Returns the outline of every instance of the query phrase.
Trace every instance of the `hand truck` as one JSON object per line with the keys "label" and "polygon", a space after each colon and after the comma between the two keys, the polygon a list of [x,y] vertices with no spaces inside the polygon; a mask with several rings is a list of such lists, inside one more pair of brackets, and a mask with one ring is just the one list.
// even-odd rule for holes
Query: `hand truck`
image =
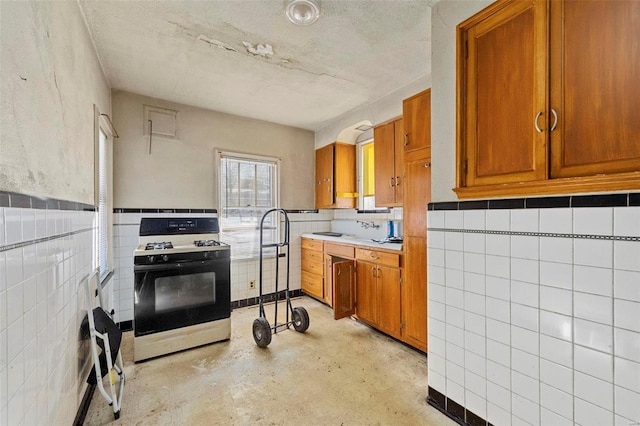
{"label": "hand truck", "polygon": [[[259,257],[260,261],[259,278],[259,313],[260,317],[254,320],[253,325],[253,337],[258,347],[265,348],[270,344],[272,335],[285,328],[289,329],[291,325],[298,332],[303,333],[309,328],[309,317],[305,307],[297,307],[293,308],[290,299],[289,279],[290,255],[289,251],[290,245],[290,228],[289,219],[286,212],[282,209],[274,208],[264,213],[260,223],[260,252]],[[263,271],[264,249],[275,248],[276,253],[275,260],[275,307],[274,322],[271,326],[266,317],[264,308],[263,281]],[[265,219],[274,212],[280,213],[276,218],[277,221],[281,214],[284,218],[284,241],[273,243],[264,243],[263,232]],[[280,297],[278,289],[280,249],[282,247],[286,247],[286,287],[285,291],[286,305],[286,321],[280,324],[277,322],[278,314],[278,301]]]}

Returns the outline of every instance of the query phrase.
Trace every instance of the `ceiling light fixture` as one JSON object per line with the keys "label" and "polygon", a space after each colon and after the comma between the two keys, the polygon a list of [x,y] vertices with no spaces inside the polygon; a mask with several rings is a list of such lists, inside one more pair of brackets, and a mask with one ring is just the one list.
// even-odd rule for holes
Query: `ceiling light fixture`
{"label": "ceiling light fixture", "polygon": [[320,12],[319,4],[317,0],[292,0],[287,3],[285,10],[288,18],[293,24],[304,26],[313,24],[318,19]]}

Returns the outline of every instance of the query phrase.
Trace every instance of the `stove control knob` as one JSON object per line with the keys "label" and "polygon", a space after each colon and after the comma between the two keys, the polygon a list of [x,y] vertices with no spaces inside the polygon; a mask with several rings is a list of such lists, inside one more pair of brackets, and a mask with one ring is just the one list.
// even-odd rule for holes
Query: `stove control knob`
{"label": "stove control knob", "polygon": [[206,259],[211,257],[211,252],[204,252],[204,258]]}
{"label": "stove control knob", "polygon": [[163,255],[162,257],[162,261],[167,262],[169,258],[168,255]]}
{"label": "stove control knob", "polygon": [[150,256],[148,256],[148,262],[151,264],[155,263],[156,259],[156,257],[152,255]]}

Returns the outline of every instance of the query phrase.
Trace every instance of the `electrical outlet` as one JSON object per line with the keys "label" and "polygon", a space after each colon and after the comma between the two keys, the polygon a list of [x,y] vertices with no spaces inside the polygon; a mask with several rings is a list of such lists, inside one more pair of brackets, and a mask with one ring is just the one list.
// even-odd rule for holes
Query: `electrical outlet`
{"label": "electrical outlet", "polygon": [[249,289],[255,289],[255,280],[250,280],[249,283]]}

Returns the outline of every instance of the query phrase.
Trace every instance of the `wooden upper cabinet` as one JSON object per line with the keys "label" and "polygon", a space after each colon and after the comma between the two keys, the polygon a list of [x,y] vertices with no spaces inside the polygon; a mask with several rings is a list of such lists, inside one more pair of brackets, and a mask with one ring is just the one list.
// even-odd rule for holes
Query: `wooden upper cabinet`
{"label": "wooden upper cabinet", "polygon": [[403,212],[403,224],[404,236],[426,237],[426,210],[431,198],[431,169],[430,158],[422,157],[405,162],[406,185]]}
{"label": "wooden upper cabinet", "polygon": [[391,122],[383,124],[374,128],[374,135],[375,153],[374,157],[375,179],[375,196],[376,206],[385,206],[390,207],[401,206],[403,201],[404,176],[403,153],[404,128],[402,119],[398,119]]}
{"label": "wooden upper cabinet", "polygon": [[355,208],[357,195],[356,188],[356,176],[355,145],[340,143],[336,142],[316,150],[316,170],[315,193],[316,208]]}
{"label": "wooden upper cabinet", "polygon": [[403,101],[403,111],[404,129],[403,144],[405,153],[424,148],[430,147],[431,143],[431,88],[426,90],[408,98]]}
{"label": "wooden upper cabinet", "polygon": [[460,198],[571,193],[636,189],[640,186],[640,58],[637,30],[640,2],[633,0],[602,1],[562,0],[499,0],[458,26],[458,136],[457,193]]}
{"label": "wooden upper cabinet", "polygon": [[552,155],[551,176],[556,177],[588,176],[603,173],[640,171],[640,46],[638,28],[640,21],[640,1],[567,1],[551,3],[551,106],[558,115],[557,128],[551,133]]}
{"label": "wooden upper cabinet", "polygon": [[538,118],[538,127],[545,124],[544,112],[546,103],[545,86],[546,67],[545,56],[536,54],[546,46],[546,6],[544,2],[525,2],[519,1],[510,3],[499,11],[471,27],[465,34],[464,48],[466,52],[464,85],[466,90],[464,133],[465,163],[465,182],[467,186],[546,179],[546,146],[544,133],[537,133],[534,121]]}
{"label": "wooden upper cabinet", "polygon": [[316,155],[315,204],[316,208],[322,208],[331,207],[334,201],[333,196],[333,180],[334,158],[334,151],[335,145],[331,144],[317,150],[316,151]]}

